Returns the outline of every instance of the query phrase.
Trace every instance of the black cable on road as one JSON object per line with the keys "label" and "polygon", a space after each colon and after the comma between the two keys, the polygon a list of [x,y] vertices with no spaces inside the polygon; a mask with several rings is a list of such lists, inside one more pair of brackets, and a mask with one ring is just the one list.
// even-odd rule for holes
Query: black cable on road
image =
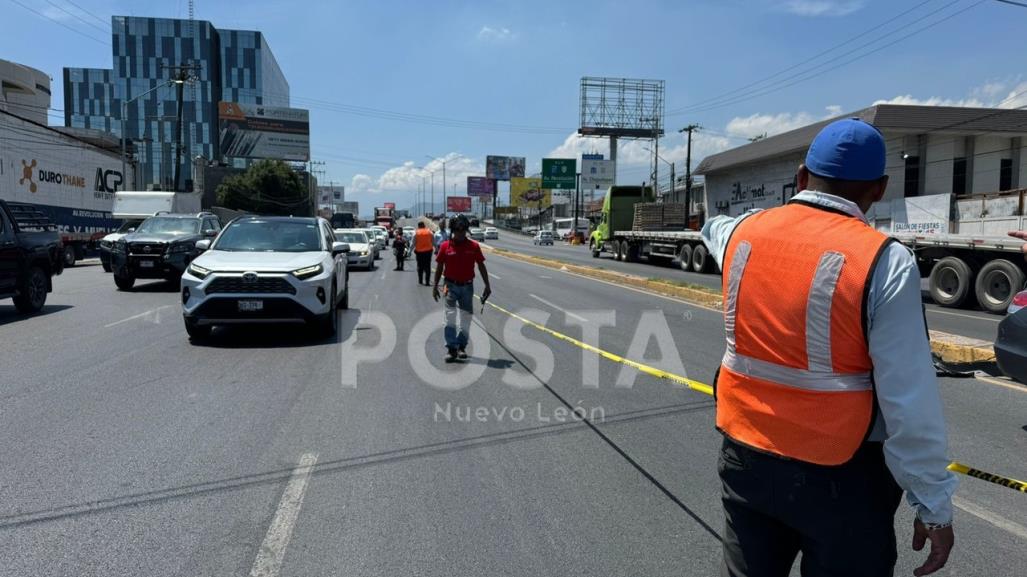
{"label": "black cable on road", "polygon": [[[689,507],[614,441],[604,433],[592,422],[587,417],[581,416],[580,420],[593,432],[649,481],[654,486],[719,542],[723,542],[722,536]],[[573,406],[545,382],[502,342],[488,331],[484,325],[479,323],[484,332],[547,390],[552,395],[573,414],[577,415]]]}

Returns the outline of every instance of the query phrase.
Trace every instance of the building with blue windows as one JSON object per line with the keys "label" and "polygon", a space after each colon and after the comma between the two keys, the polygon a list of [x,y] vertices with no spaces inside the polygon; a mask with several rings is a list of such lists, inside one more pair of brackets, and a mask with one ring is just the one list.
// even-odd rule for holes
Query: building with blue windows
{"label": "building with blue windows", "polygon": [[[263,34],[256,31],[218,30],[208,21],[121,16],[113,16],[112,21],[113,69],[64,68],[65,126],[100,130],[120,136],[122,101],[127,102],[124,126],[126,140],[137,164],[137,189],[149,188],[174,189],[176,157],[181,171],[179,189],[191,190],[193,158],[220,159],[218,148],[218,101],[289,107],[289,86]],[[181,150],[177,151],[178,86],[171,81],[183,68],[192,80],[181,86],[182,100]]]}

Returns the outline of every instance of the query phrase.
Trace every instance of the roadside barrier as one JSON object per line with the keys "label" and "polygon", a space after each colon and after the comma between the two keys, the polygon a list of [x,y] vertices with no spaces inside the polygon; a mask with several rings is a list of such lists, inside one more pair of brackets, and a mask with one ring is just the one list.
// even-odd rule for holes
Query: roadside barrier
{"label": "roadside barrier", "polygon": [[[608,360],[632,367],[646,374],[671,381],[688,388],[712,396],[714,388],[707,384],[646,365],[609,352],[549,328],[510,311],[491,302],[485,304],[527,325],[556,338],[572,344],[582,349],[596,354]],[[1014,479],[983,471],[958,462],[953,462],[948,465],[948,470],[1015,490],[1027,494],[1027,483]]]}

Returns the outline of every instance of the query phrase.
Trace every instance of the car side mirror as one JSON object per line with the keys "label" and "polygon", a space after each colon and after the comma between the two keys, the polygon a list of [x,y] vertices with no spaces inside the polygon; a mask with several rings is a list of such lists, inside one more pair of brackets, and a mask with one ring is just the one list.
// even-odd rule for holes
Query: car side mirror
{"label": "car side mirror", "polygon": [[195,243],[195,247],[197,250],[204,251],[208,250],[210,247],[212,241],[205,239],[204,240],[200,240]]}
{"label": "car side mirror", "polygon": [[208,237],[214,237],[217,235],[217,231],[214,229],[207,229],[203,231],[203,236]]}
{"label": "car side mirror", "polygon": [[348,243],[340,242],[334,242],[332,246],[332,251],[333,255],[344,254],[349,253],[351,249]]}

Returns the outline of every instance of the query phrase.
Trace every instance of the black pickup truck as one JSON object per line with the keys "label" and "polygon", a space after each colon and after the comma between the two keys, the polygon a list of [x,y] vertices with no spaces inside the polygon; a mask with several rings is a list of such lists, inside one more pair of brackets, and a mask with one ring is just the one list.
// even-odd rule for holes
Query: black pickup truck
{"label": "black pickup truck", "polygon": [[63,247],[56,227],[45,214],[32,205],[20,203],[9,203],[0,199],[0,299],[12,298],[16,309],[22,313],[34,313],[40,311],[45,304],[48,293],[52,291],[52,277],[63,272]]}

